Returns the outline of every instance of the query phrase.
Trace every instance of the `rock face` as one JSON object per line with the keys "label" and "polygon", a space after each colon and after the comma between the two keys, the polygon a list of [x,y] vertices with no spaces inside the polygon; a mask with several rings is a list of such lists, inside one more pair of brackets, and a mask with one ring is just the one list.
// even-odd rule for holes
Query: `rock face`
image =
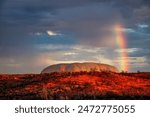
{"label": "rock face", "polygon": [[57,64],[49,66],[42,71],[41,73],[45,73],[58,72],[73,72],[88,71],[86,72],[93,71],[98,71],[100,72],[105,71],[118,72],[118,69],[115,67],[110,65],[98,63],[94,63],[90,62],[92,63],[72,63],[66,64],[68,63],[61,64]]}

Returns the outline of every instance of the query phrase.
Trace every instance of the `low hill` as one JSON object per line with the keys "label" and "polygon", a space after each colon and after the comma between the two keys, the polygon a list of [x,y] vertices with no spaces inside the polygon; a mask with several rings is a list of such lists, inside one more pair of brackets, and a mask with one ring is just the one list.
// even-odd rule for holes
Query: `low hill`
{"label": "low hill", "polygon": [[67,64],[67,63],[62,64],[58,64],[49,66],[42,71],[41,73],[45,73],[58,72],[77,72],[84,71],[88,72],[93,71],[99,71],[97,72],[105,71],[118,72],[118,69],[116,67],[106,64],[87,62],[85,63],[71,63]]}

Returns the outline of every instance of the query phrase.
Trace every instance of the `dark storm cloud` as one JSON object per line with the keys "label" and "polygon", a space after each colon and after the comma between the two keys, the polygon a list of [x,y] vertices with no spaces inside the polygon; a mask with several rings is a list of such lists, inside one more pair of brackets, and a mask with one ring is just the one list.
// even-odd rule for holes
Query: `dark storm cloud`
{"label": "dark storm cloud", "polygon": [[57,23],[59,19],[55,19],[55,15],[57,15],[57,10],[61,8],[65,8],[78,6],[82,5],[87,4],[91,1],[89,0],[84,0],[80,1],[80,0],[73,1],[67,0],[63,0],[63,2],[60,2],[60,0],[44,0],[46,1],[38,0],[16,0],[10,1],[12,0],[7,0],[5,1],[1,1],[1,7],[2,9],[0,13],[0,27],[1,41],[5,40],[4,41],[14,37],[15,36],[17,36],[16,39],[12,39],[14,42],[19,40],[22,36],[26,36],[29,32],[43,32],[49,29],[53,29]]}
{"label": "dark storm cloud", "polygon": [[[3,60],[7,57],[11,58],[12,57],[16,58],[24,55],[24,57],[19,59],[19,61],[23,60],[27,62],[28,60],[22,58],[31,58],[28,56],[33,56],[32,59],[36,57],[35,54],[41,53],[33,47],[36,45],[41,44],[53,44],[57,47],[57,44],[64,45],[76,44],[83,45],[89,45],[94,48],[95,47],[101,47],[114,48],[115,40],[113,28],[115,24],[120,23],[124,25],[124,28],[130,28],[136,31],[131,33],[126,32],[128,43],[128,48],[146,48],[147,51],[143,52],[141,50],[138,54],[132,53],[131,56],[147,56],[147,58],[150,58],[148,55],[150,50],[149,44],[150,40],[149,34],[150,34],[150,0],[1,0],[0,3],[0,54],[1,54],[0,58],[3,58]],[[56,32],[66,36],[61,36],[51,37],[46,34],[48,30]],[[149,27],[142,28],[138,26],[139,24],[143,25],[147,25]],[[38,33],[43,35],[33,35]]]}
{"label": "dark storm cloud", "polygon": [[[103,3],[103,5],[106,4],[106,6],[112,6],[118,8],[122,12],[123,16],[127,16],[126,18],[133,15],[134,9],[141,9],[141,7],[146,5],[147,6],[149,5],[149,1],[147,0],[127,0],[122,2],[122,0],[81,0],[63,0],[63,2],[60,2],[60,0],[43,0],[45,1],[39,0],[16,0],[10,1],[12,0],[8,0],[4,2],[3,1],[2,8],[3,8],[2,11],[3,11],[1,15],[3,20],[1,21],[5,21],[4,20],[8,23],[17,25],[18,24],[15,24],[15,20],[19,25],[26,25],[22,23],[26,23],[27,25],[31,25],[32,23],[41,22],[39,21],[43,18],[47,18],[45,16],[49,14],[53,16],[53,15],[57,15],[58,10],[60,9],[73,8],[71,7],[83,6],[93,3],[93,4],[97,2],[98,3]],[[49,18],[51,18],[50,16]],[[12,21],[13,19],[14,21]]]}
{"label": "dark storm cloud", "polygon": [[[43,0],[45,1],[39,0],[16,0],[10,1],[12,0],[8,0],[4,2],[3,2],[2,6],[3,10],[2,8],[1,19],[0,17],[1,22],[0,24],[4,27],[17,26],[21,28],[22,29],[26,28],[29,30],[42,30],[50,28],[57,27],[57,23],[61,20],[56,18],[60,10],[67,9],[68,9],[69,12],[69,8],[80,7],[88,5],[93,5],[95,8],[94,3],[99,4],[97,3],[101,4],[96,6],[97,7],[101,7],[108,8],[98,14],[105,18],[103,19],[110,18],[108,17],[102,16],[105,14],[105,10],[106,10],[106,15],[108,11],[109,12],[111,13],[107,15],[116,15],[112,12],[115,10],[111,10],[111,7],[118,10],[124,18],[131,20],[132,21],[123,21],[129,23],[133,23],[132,18],[133,17],[135,13],[136,17],[142,17],[143,10],[147,9],[142,7],[144,6],[148,6],[149,5],[149,1],[145,0],[127,0],[122,2],[122,0],[73,0],[63,0],[63,2],[60,2],[60,0]],[[83,13],[80,14],[80,11],[76,9],[79,13],[76,20],[76,18],[75,17],[75,22],[77,22],[79,17],[83,15]],[[148,18],[139,19],[141,18],[136,18],[134,20],[136,19],[146,21],[144,20],[149,21],[149,16],[145,16]],[[96,21],[100,20],[98,19],[100,18],[95,18]],[[89,14],[89,17],[94,14]],[[101,9],[94,9],[97,10],[103,10]],[[149,10],[148,7],[147,10]],[[142,12],[141,14],[139,13]]]}

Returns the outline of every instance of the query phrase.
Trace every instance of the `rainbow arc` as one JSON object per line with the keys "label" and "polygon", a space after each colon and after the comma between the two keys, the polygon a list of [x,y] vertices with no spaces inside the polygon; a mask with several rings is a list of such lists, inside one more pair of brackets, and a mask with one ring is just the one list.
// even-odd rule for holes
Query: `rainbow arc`
{"label": "rainbow arc", "polygon": [[123,30],[123,26],[120,24],[119,24],[115,26],[116,41],[118,48],[120,48],[121,50],[119,53],[120,68],[120,69],[124,71],[128,71],[129,70],[128,61],[128,54],[126,50],[127,46],[127,42],[126,37]]}

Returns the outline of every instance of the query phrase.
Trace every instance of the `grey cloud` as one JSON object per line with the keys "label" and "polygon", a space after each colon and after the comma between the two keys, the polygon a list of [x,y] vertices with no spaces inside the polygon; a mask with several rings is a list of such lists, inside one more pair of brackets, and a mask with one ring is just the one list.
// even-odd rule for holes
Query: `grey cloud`
{"label": "grey cloud", "polygon": [[[123,24],[125,28],[130,28],[135,30],[137,32],[131,33],[127,33],[128,47],[131,48],[138,48],[147,49],[136,53],[132,53],[130,56],[136,57],[137,56],[146,56],[149,60],[149,52],[150,48],[149,45],[150,41],[150,37],[148,36],[150,32],[150,28],[138,29],[137,25],[141,23],[142,24],[150,25],[150,1],[148,0],[4,0],[0,0],[0,37],[1,35],[0,44],[0,50],[1,58],[7,58],[16,57],[15,59],[19,61],[31,61],[27,58],[33,59],[36,55],[34,54],[41,53],[33,47],[35,44],[44,43],[42,42],[45,37],[41,38],[29,35],[29,33],[35,33],[40,32],[44,33],[48,30],[59,31],[65,35],[70,35],[67,37],[73,37],[77,44],[85,45],[90,46],[90,48],[102,47],[106,47],[110,49],[115,48],[115,35],[113,30],[113,26],[118,22]],[[108,58],[115,57],[111,51],[107,51],[105,56]],[[85,53],[85,58],[96,54],[90,53]],[[60,41],[55,45],[62,44],[60,40],[57,39],[53,41]],[[22,58],[16,59],[21,56],[24,54],[24,59]],[[45,41],[45,43],[52,43],[52,41]],[[84,57],[79,58],[73,58],[75,59],[84,59]],[[34,39],[39,38],[39,42]],[[67,59],[74,59],[71,57]],[[26,67],[27,68],[31,67],[30,66]]]}
{"label": "grey cloud", "polygon": [[[46,1],[38,0],[14,0],[13,2],[10,0],[6,0],[8,1],[3,2],[3,8],[0,20],[0,32],[2,36],[2,40],[9,38],[21,32],[22,36],[23,36],[30,32],[43,32],[49,29],[55,30],[59,30],[71,33],[75,35],[81,42],[86,44],[85,41],[90,44],[93,43],[93,45],[98,44],[102,46],[108,45],[109,46],[113,45],[113,33],[111,30],[112,26],[117,22],[122,22],[128,27],[134,27],[137,23],[141,22],[145,23],[149,23],[150,19],[148,14],[149,14],[149,0],[127,0],[122,2],[122,0],[75,0],[64,0],[61,3],[60,0],[44,0]],[[14,30],[18,30],[15,33]],[[11,35],[11,36],[7,35],[8,33]]]}

